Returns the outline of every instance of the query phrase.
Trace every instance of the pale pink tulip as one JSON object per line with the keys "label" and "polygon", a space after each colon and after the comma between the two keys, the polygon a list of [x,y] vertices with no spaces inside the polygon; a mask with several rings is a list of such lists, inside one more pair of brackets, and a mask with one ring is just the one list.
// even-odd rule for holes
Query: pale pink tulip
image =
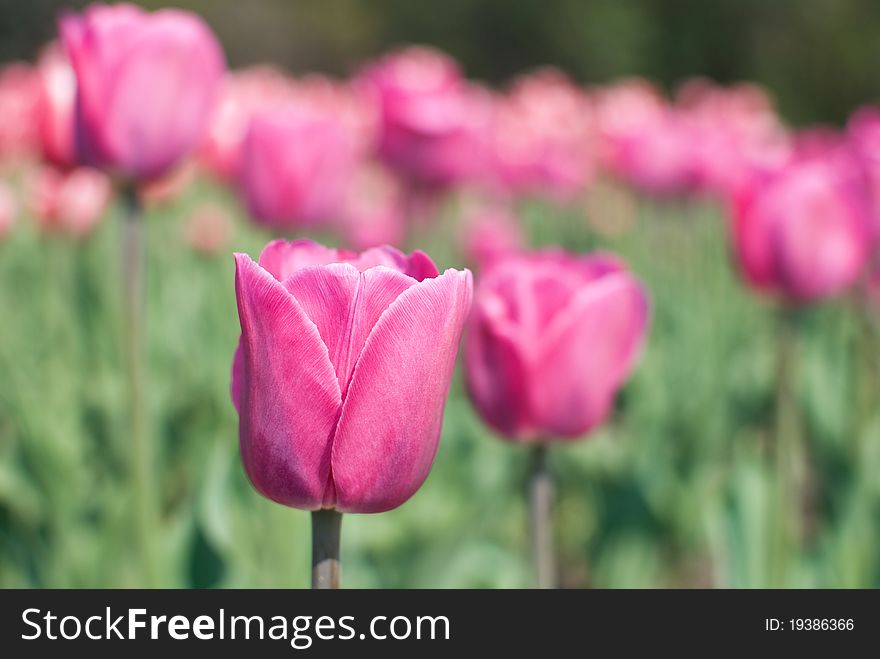
{"label": "pale pink tulip", "polygon": [[440,275],[431,260],[419,251],[408,257],[392,248],[377,248],[358,254],[341,252],[306,241],[275,241],[267,246],[256,264],[245,254],[236,254],[236,288],[242,336],[233,364],[232,397],[240,416],[240,444],[245,470],[257,491],[280,504],[311,510],[331,507],[343,512],[381,512],[401,505],[419,488],[430,470],[438,445],[443,414],[461,331],[472,300],[471,273],[449,269]]}
{"label": "pale pink tulip", "polygon": [[579,257],[555,250],[510,255],[491,264],[480,276],[465,344],[465,373],[468,392],[483,420],[508,440],[520,442],[554,441],[579,437],[601,423],[612,409],[615,395],[633,368],[645,338],[649,319],[649,301],[643,288],[615,257],[601,254]]}

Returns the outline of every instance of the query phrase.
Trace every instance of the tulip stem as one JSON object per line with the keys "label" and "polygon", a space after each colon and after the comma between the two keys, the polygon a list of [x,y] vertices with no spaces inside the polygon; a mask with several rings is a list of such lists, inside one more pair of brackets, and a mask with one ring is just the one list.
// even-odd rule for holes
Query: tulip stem
{"label": "tulip stem", "polygon": [[145,309],[144,239],[142,209],[136,190],[131,186],[122,191],[124,210],[122,246],[123,312],[124,317],[123,334],[127,380],[130,432],[130,475],[134,508],[135,538],[141,554],[142,584],[146,587],[158,586],[158,576],[155,557],[155,510],[152,496],[153,474],[153,452],[148,440],[146,397],[146,373],[144,331]]}
{"label": "tulip stem", "polygon": [[798,319],[796,310],[782,309],[779,321],[775,432],[773,454],[776,472],[776,515],[772,522],[772,548],[769,579],[772,587],[781,588],[787,585],[791,553],[796,547],[801,519],[800,500],[800,485],[802,481],[801,464],[801,431],[795,384],[797,376],[798,341]]}
{"label": "tulip stem", "polygon": [[549,458],[547,446],[543,443],[537,443],[532,447],[530,457],[529,489],[530,527],[532,550],[532,555],[537,587],[543,589],[556,588],[556,570],[553,537],[552,514],[554,491],[552,476],[549,466]]}
{"label": "tulip stem", "polygon": [[342,514],[334,509],[321,509],[312,512],[312,589],[338,589],[340,580],[340,565],[339,556]]}

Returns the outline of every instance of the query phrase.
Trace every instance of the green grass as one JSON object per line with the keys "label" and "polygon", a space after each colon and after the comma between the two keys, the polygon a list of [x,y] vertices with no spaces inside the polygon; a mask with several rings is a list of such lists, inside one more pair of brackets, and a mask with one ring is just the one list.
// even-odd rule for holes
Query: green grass
{"label": "green grass", "polygon": [[[563,585],[613,587],[759,587],[771,584],[768,563],[775,474],[767,455],[773,439],[777,309],[742,288],[729,264],[722,216],[709,205],[641,206],[631,229],[612,238],[593,234],[579,215],[531,203],[523,212],[536,244],[562,242],[575,250],[595,246],[617,250],[649,286],[655,315],[643,360],[622,394],[610,423],[589,439],[554,448],[552,459],[558,479],[557,534]],[[97,233],[82,244],[44,238],[25,225],[0,245],[0,587],[138,586],[138,550],[132,544],[120,327],[118,209],[112,209]],[[275,505],[251,490],[237,456],[237,418],[229,400],[229,366],[238,333],[231,255],[197,256],[181,240],[183,216],[203,197],[226,195],[204,184],[172,207],[149,213],[148,308],[151,430],[160,460],[155,491],[163,520],[158,536],[164,585],[188,587],[303,587],[309,583],[309,514]],[[490,435],[472,411],[457,375],[446,412],[443,437],[435,466],[423,488],[403,507],[382,515],[347,516],[343,523],[343,584],[352,587],[515,587],[531,585],[523,496],[525,452]],[[867,368],[877,356],[877,335],[860,333],[852,299],[811,310],[802,321],[797,392],[809,462],[804,514],[809,529],[795,557],[789,586],[879,587],[880,583],[880,422],[877,415],[880,389]],[[437,256],[441,267],[457,265],[448,225],[440,223],[416,245]],[[238,221],[232,248],[256,255],[269,236]]]}

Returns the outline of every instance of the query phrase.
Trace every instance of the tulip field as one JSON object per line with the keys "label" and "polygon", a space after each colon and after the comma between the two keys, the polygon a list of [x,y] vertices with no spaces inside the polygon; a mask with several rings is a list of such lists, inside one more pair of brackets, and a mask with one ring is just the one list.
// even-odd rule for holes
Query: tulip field
{"label": "tulip field", "polygon": [[475,81],[450,57],[430,47],[407,46],[363,63],[349,78],[291,74],[269,64],[231,70],[210,27],[193,13],[116,4],[61,14],[56,38],[31,62],[6,63],[0,71],[0,499],[0,588],[304,588],[595,588],[880,588],[880,356],[880,108],[854,108],[846,127],[791,126],[773,104],[773,91],[750,83],[723,86],[697,77],[670,91],[636,77],[591,87],[550,68],[527,72],[503,87]]}

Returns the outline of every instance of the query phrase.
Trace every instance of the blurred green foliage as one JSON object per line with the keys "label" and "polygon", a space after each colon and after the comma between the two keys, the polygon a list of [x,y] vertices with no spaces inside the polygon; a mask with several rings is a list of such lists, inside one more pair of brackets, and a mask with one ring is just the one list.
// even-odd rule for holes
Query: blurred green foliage
{"label": "blurred green foliage", "polygon": [[[176,2],[141,0],[149,8],[174,5],[200,12],[219,34],[233,66],[274,61],[296,72],[319,71],[343,74],[353,71],[363,60],[405,43],[426,43],[440,47],[460,59],[469,75],[498,83],[525,70],[544,65],[560,66],[583,84],[604,82],[621,76],[642,75],[670,87],[692,75],[705,75],[723,82],[754,80],[768,86],[778,98],[784,115],[794,122],[840,122],[858,105],[880,99],[880,4],[874,0],[553,0],[447,0],[428,4],[406,0],[261,0],[180,0]],[[33,57],[40,45],[54,34],[53,16],[64,7],[83,7],[84,1],[38,0],[31,2],[0,0],[0,60]]]}
{"label": "blurred green foliage", "polygon": [[[766,459],[772,442],[777,309],[746,292],[729,266],[723,220],[713,206],[639,203],[632,219],[620,214],[613,236],[589,229],[582,212],[529,204],[522,217],[537,245],[560,242],[575,250],[599,246],[620,252],[651,290],[655,315],[644,359],[620,397],[612,421],[588,440],[554,447],[552,458],[560,495],[556,516],[563,585],[616,587],[767,586],[775,474]],[[112,209],[97,233],[80,245],[42,236],[22,225],[0,249],[0,586],[137,586],[139,551],[132,545],[123,370],[120,355],[119,209]],[[181,238],[184,217],[205,198],[229,202],[224,192],[204,183],[177,204],[149,213],[148,322],[152,433],[160,459],[155,493],[162,505],[159,538],[164,586],[301,587],[309,584],[309,515],[265,501],[248,484],[237,453],[237,418],[229,399],[229,368],[238,333],[231,250],[245,250],[255,256],[268,238],[241,219],[229,250],[216,257],[196,256]],[[491,436],[472,411],[458,376],[452,388],[437,463],[423,488],[405,506],[383,515],[347,516],[343,523],[343,582],[349,587],[514,587],[531,585],[524,499],[525,451]],[[876,332],[860,332],[850,299],[810,311],[802,325],[797,392],[808,450],[809,484],[799,502],[807,530],[788,583],[794,586],[880,587],[880,440],[876,381],[862,377],[878,353]],[[440,267],[460,264],[452,240],[452,218],[442,218],[414,242],[437,257]],[[857,406],[861,390],[869,404]]]}

